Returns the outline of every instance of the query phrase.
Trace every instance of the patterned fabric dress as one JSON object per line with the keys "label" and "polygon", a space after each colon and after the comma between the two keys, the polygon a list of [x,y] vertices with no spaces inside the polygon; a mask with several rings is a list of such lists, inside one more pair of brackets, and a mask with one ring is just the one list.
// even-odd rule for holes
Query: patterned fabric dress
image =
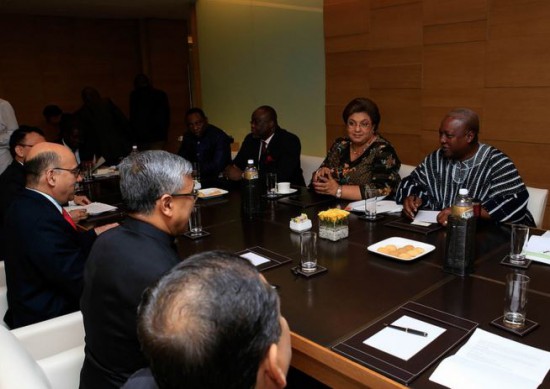
{"label": "patterned fabric dress", "polygon": [[469,196],[480,201],[482,206],[491,216],[492,220],[511,223],[523,223],[534,227],[534,221],[527,207],[529,195],[525,186],[514,164],[509,157],[494,147],[484,144],[480,144],[476,154],[466,161],[458,161],[444,157],[441,148],[426,157],[422,163],[407,177],[401,182],[396,195],[396,201],[401,204],[407,196],[414,195],[422,199],[422,209],[442,210],[451,206],[460,188],[468,188]]}
{"label": "patterned fabric dress", "polygon": [[362,197],[365,198],[365,188],[376,189],[381,189],[383,193],[393,195],[400,181],[399,170],[401,163],[392,145],[384,138],[378,135],[378,137],[353,163],[350,159],[350,149],[351,141],[346,138],[338,138],[331,147],[321,167],[327,167],[331,169],[332,175],[337,182],[342,185],[360,185]]}

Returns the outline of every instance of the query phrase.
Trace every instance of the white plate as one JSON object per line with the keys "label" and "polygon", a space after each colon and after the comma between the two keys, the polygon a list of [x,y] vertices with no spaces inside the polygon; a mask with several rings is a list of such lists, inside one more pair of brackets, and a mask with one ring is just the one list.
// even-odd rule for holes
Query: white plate
{"label": "white plate", "polygon": [[[429,253],[435,249],[435,246],[422,242],[399,237],[392,237],[371,245],[367,249],[371,252],[380,255],[395,259],[402,261],[411,261],[423,256]],[[399,258],[399,257],[383,253],[377,251],[377,249],[387,245],[394,245],[398,248],[408,245],[424,249],[424,252],[412,258],[408,259]]]}
{"label": "white plate", "polygon": [[298,191],[298,189],[290,188],[292,189],[288,189],[290,190],[286,192],[276,192],[276,195],[283,195],[292,194]]}
{"label": "white plate", "polygon": [[205,189],[202,189],[198,190],[198,197],[202,199],[207,199],[219,197],[224,195],[228,193],[228,191],[223,189],[215,188],[209,188]]}

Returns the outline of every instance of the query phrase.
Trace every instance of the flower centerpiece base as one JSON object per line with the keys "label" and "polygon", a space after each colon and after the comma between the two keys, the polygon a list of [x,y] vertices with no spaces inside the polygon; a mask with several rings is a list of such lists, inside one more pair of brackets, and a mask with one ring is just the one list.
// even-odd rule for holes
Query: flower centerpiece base
{"label": "flower centerpiece base", "polygon": [[349,212],[336,208],[323,211],[318,214],[319,218],[319,237],[333,241],[337,241],[348,237],[349,233],[348,222],[348,218]]}

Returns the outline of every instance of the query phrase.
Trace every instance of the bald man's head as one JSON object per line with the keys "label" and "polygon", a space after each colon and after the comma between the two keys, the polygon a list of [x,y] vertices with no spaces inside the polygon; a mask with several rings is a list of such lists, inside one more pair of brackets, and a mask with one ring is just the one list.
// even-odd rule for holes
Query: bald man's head
{"label": "bald man's head", "polygon": [[25,166],[27,174],[27,186],[50,195],[62,205],[74,197],[74,187],[76,182],[81,178],[79,174],[78,165],[72,151],[66,146],[59,144],[47,142],[36,144],[27,155]]}

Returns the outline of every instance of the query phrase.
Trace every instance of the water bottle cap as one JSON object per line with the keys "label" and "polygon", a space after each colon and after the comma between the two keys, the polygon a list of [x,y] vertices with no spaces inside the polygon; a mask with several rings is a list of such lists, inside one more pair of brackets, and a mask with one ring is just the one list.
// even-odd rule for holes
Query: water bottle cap
{"label": "water bottle cap", "polygon": [[461,188],[460,190],[459,188],[459,194],[462,195],[468,195],[469,191],[469,190],[465,188]]}
{"label": "water bottle cap", "polygon": [[253,164],[254,162],[254,160],[252,159],[248,159],[247,163],[249,164]]}

